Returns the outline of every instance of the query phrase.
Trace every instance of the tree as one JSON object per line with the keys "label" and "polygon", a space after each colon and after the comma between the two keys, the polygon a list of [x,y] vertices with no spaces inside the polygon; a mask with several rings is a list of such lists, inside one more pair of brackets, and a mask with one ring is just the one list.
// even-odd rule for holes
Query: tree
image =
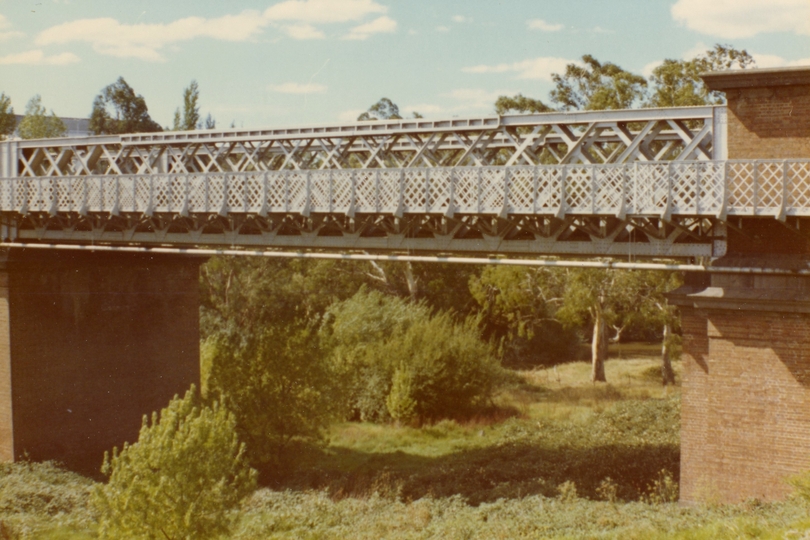
{"label": "tree", "polygon": [[93,494],[92,502],[99,515],[100,538],[199,539],[218,538],[228,534],[235,517],[231,510],[247,495],[255,489],[257,475],[246,463],[244,445],[239,442],[235,431],[236,423],[233,415],[217,403],[207,406],[200,404],[193,386],[182,399],[176,397],[159,414],[153,413],[150,423],[144,418],[137,443],[125,444],[122,450],[114,449],[111,457],[106,452],[102,470],[109,478],[108,483],[98,486]]}
{"label": "tree", "polygon": [[632,272],[628,279],[632,281],[631,288],[634,292],[634,297],[630,299],[633,304],[621,307],[626,313],[624,320],[626,324],[646,325],[655,327],[662,337],[662,362],[661,366],[662,382],[663,386],[675,384],[675,376],[671,361],[673,357],[678,357],[680,353],[680,336],[674,332],[679,325],[679,318],[674,307],[669,305],[666,298],[666,293],[682,285],[682,275],[676,272],[640,270]]}
{"label": "tree", "polygon": [[89,125],[90,129],[95,135],[149,132],[157,132],[162,131],[162,127],[149,116],[148,109],[144,98],[140,95],[136,95],[134,91],[127,83],[122,76],[116,82],[104,88],[100,94],[94,99]]}
{"label": "tree", "polygon": [[34,139],[49,138],[65,136],[67,132],[67,128],[62,120],[56,116],[52,110],[49,117],[46,109],[41,103],[41,95],[34,95],[26,106],[25,116],[21,120],[17,129],[21,138],[26,139]]}
{"label": "tree", "polygon": [[359,286],[359,278],[334,261],[274,260],[223,257],[211,259],[201,270],[201,332],[203,339],[203,379],[207,397],[220,399],[236,416],[238,433],[247,444],[250,461],[265,472],[273,472],[275,465],[283,462],[289,466],[300,444],[318,443],[340,400],[334,396],[338,391],[328,358],[328,350],[322,349],[315,331],[321,315],[334,300],[350,297]]}
{"label": "tree", "polygon": [[709,91],[700,76],[702,73],[736,68],[742,69],[754,66],[756,61],[744,50],[738,50],[729,45],[716,44],[713,48],[689,60],[681,60],[667,59],[653,70],[650,80],[653,91],[646,105],[655,107],[693,106],[711,104],[721,104],[725,102],[724,92]]}
{"label": "tree", "polygon": [[604,364],[607,358],[608,335],[607,330],[609,324],[620,322],[621,317],[629,313],[622,307],[630,305],[635,297],[634,281],[631,277],[632,273],[625,271],[593,269],[572,269],[568,271],[562,306],[557,314],[560,319],[570,325],[590,324],[593,330],[591,339],[592,361],[591,381],[606,381]]}
{"label": "tree", "polygon": [[[389,98],[383,97],[378,102],[373,105],[365,112],[358,116],[357,121],[368,121],[394,119],[402,119],[398,105],[391,101]],[[413,111],[412,116],[414,118],[422,118],[423,116],[417,112]]]}
{"label": "tree", "polygon": [[279,469],[289,469],[298,443],[310,443],[319,441],[331,421],[337,416],[338,392],[333,371],[318,341],[314,323],[299,320],[283,324],[268,324],[259,329],[250,328],[237,340],[218,335],[206,344],[214,347],[212,371],[208,384],[209,396],[219,400],[236,416],[238,434],[248,444],[250,462],[265,473],[284,472]]}
{"label": "tree", "polygon": [[518,94],[512,97],[499,96],[495,103],[495,109],[498,115],[503,115],[513,113],[546,113],[554,110],[540,100],[526,97],[521,94]]}
{"label": "tree", "polygon": [[[188,131],[197,129],[202,127],[202,125],[198,103],[199,97],[199,90],[196,80],[192,80],[189,86],[183,91],[183,109],[182,114],[179,107],[175,111],[173,127],[173,131]],[[209,115],[205,122],[213,121]]]}
{"label": "tree", "polygon": [[480,274],[469,279],[469,288],[478,306],[480,319],[485,338],[494,340],[499,343],[503,364],[515,367],[526,367],[541,364],[553,364],[568,360],[576,356],[577,336],[573,329],[564,328],[556,318],[556,313],[563,300],[566,275],[564,269],[518,267],[514,266],[486,266]]}
{"label": "tree", "polygon": [[11,99],[4,92],[0,92],[0,141],[3,140],[14,132],[17,123],[13,108],[11,105]]}
{"label": "tree", "polygon": [[610,62],[601,63],[592,56],[587,54],[582,57],[585,67],[575,64],[568,64],[564,74],[553,74],[552,79],[556,86],[550,93],[551,100],[559,105],[561,110],[597,110],[630,108],[645,96],[647,81],[641,76],[629,72]]}
{"label": "tree", "polygon": [[402,118],[399,113],[399,107],[388,98],[384,97],[369,108],[369,110],[361,114],[357,119],[359,121],[364,121],[386,119],[400,119]]}

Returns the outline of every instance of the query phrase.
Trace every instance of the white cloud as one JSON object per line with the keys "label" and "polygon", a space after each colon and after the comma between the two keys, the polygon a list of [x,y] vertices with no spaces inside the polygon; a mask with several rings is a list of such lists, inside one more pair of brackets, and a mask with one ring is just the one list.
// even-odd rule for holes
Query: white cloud
{"label": "white cloud", "polygon": [[388,8],[372,0],[286,0],[267,8],[264,13],[264,18],[269,21],[297,21],[309,23],[334,23],[358,20],[368,15],[386,13]]}
{"label": "white cloud", "polygon": [[352,109],[343,111],[338,114],[338,120],[341,122],[356,122],[358,117],[366,110],[363,109]]}
{"label": "white cloud", "polygon": [[310,83],[304,84],[290,82],[277,85],[271,85],[267,88],[275,92],[291,94],[306,94],[323,93],[327,91],[327,86],[319,84]]}
{"label": "white cloud", "polygon": [[436,29],[437,32],[440,32],[445,33],[450,31],[450,28],[447,26],[437,26]]}
{"label": "white cloud", "polygon": [[397,22],[386,16],[382,16],[370,22],[352,28],[349,33],[342,39],[355,40],[364,40],[374,34],[381,33],[392,33],[396,31],[397,26]]}
{"label": "white cloud", "polygon": [[509,64],[505,63],[494,65],[480,65],[462,68],[462,72],[473,73],[497,73],[516,72],[519,79],[534,79],[551,80],[551,74],[564,72],[567,64],[572,63],[578,64],[578,62],[561,58],[553,57],[539,57]]}
{"label": "white cloud", "polygon": [[515,92],[501,90],[493,91],[488,91],[480,89],[457,89],[441,95],[448,97],[456,101],[456,105],[452,109],[457,111],[475,109],[486,109],[490,111],[494,110],[494,104],[499,96],[512,94]]}
{"label": "white cloud", "polygon": [[74,54],[69,52],[51,56],[46,56],[42,50],[32,50],[27,52],[11,54],[0,57],[0,65],[24,64],[25,65],[64,65],[79,62],[80,58]]}
{"label": "white cloud", "polygon": [[756,67],[761,68],[787,67],[800,66],[806,66],[810,65],[810,58],[806,58],[790,61],[778,55],[765,54],[751,53],[751,55],[754,59],[756,63]]}
{"label": "white cloud", "polygon": [[9,31],[5,32],[0,32],[0,42],[8,41],[12,39],[25,36],[25,32],[13,31]]}
{"label": "white cloud", "polygon": [[459,23],[472,22],[472,18],[461,15],[456,15],[452,17],[452,21]]}
{"label": "white cloud", "polygon": [[25,32],[15,31],[11,30],[12,25],[4,15],[0,14],[0,42],[11,40],[11,39],[25,36]]}
{"label": "white cloud", "polygon": [[412,113],[417,112],[424,115],[434,115],[439,113],[443,111],[443,108],[437,105],[424,103],[426,104],[407,105],[401,108],[402,112],[406,113],[408,115],[412,115]]}
{"label": "white cloud", "polygon": [[679,0],[671,7],[671,14],[674,20],[697,32],[728,39],[733,39],[749,37],[762,33],[781,32],[790,32],[803,35],[810,35],[810,2],[803,0]]}
{"label": "white cloud", "polygon": [[645,65],[641,70],[641,75],[647,78],[651,77],[653,73],[654,69],[663,64],[663,60],[656,60]]}
{"label": "white cloud", "polygon": [[549,32],[561,31],[564,27],[564,25],[559,23],[555,24],[549,23],[541,19],[534,19],[527,21],[528,28],[534,30],[539,30]]}
{"label": "white cloud", "polygon": [[64,44],[72,42],[85,42],[91,44],[94,50],[99,53],[118,57],[129,57],[152,61],[165,61],[160,50],[168,45],[201,37],[227,41],[245,41],[258,34],[266,23],[256,11],[245,11],[237,15],[229,15],[212,19],[206,19],[199,17],[189,17],[166,24],[123,24],[111,18],[82,19],[62,24],[46,29],[38,35],[35,41],[38,45]]}
{"label": "white cloud", "polygon": [[307,39],[321,39],[325,38],[325,34],[310,24],[294,24],[284,28],[288,35],[294,39],[304,40]]}

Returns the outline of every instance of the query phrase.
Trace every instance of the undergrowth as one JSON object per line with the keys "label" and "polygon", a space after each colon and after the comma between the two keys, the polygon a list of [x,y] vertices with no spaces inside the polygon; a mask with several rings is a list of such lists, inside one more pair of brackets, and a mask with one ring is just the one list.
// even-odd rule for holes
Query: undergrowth
{"label": "undergrowth", "polygon": [[[684,507],[676,503],[679,468],[679,389],[664,388],[650,375],[656,361],[635,358],[607,362],[609,385],[587,383],[587,364],[570,364],[544,370],[516,372],[510,384],[483,414],[419,426],[348,423],[333,426],[329,445],[301,452],[299,468],[282,471],[242,504],[232,539],[320,539],[537,538],[674,539],[806,538],[810,527],[809,502],[798,499],[782,503],[766,504],[751,501],[741,505]],[[0,540],[23,538],[82,539],[95,537],[95,520],[87,505],[93,481],[49,464],[20,463],[0,466]]]}

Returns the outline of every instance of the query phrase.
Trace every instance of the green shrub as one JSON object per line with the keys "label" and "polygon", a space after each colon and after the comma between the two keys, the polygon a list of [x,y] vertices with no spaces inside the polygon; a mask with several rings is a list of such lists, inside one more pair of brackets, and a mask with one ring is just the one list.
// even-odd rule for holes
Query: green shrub
{"label": "green shrub", "polygon": [[320,349],[318,336],[312,325],[297,322],[284,325],[269,325],[245,337],[244,344],[238,347],[232,340],[215,341],[211,374],[208,384],[210,397],[220,400],[235,416],[239,438],[247,444],[249,460],[253,466],[261,469],[263,474],[285,469],[294,464],[299,444],[320,442],[324,431],[336,414],[338,385],[325,353]]}
{"label": "green shrub", "polygon": [[[405,410],[412,410],[412,417],[431,420],[468,414],[487,402],[499,381],[501,370],[489,345],[480,339],[476,322],[472,320],[459,324],[454,323],[449,314],[445,313],[415,322],[406,331],[395,334],[386,344],[383,351],[384,357],[398,366],[393,377],[394,381],[407,381],[395,388],[403,397],[396,401],[411,403]],[[388,411],[396,419],[401,406]]]}
{"label": "green shrub", "polygon": [[467,414],[488,400],[502,376],[502,371],[489,344],[481,340],[477,320],[457,323],[448,312],[432,315],[424,304],[407,302],[401,299],[361,289],[354,297],[331,307],[321,336],[333,348],[332,360],[346,390],[345,400],[348,418],[376,422],[394,419],[407,422],[418,419],[430,420]]}
{"label": "green shrub", "polygon": [[125,444],[122,450],[114,449],[112,457],[106,454],[102,471],[109,476],[109,482],[93,491],[92,502],[99,516],[100,538],[181,539],[197,539],[214,538],[229,533],[235,516],[229,511],[255,489],[256,474],[246,463],[244,445],[239,443],[236,433],[234,416],[216,403],[210,407],[199,405],[193,386],[182,399],[175,397],[159,416],[153,412],[151,423],[144,418],[138,441],[131,445]]}
{"label": "green shrub", "polygon": [[788,480],[789,484],[793,486],[796,496],[797,496],[810,504],[810,470],[802,474],[794,476]]}
{"label": "green shrub", "polygon": [[23,461],[16,463],[0,463],[0,539],[41,537],[54,529],[76,530],[88,528],[94,520],[92,514],[88,509],[88,502],[95,482],[85,477],[62,469],[52,462],[39,463]]}

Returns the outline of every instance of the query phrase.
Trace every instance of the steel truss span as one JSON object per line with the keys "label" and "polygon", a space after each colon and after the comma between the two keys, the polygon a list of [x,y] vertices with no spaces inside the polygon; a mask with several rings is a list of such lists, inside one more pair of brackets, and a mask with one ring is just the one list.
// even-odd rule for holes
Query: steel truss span
{"label": "steel truss span", "polygon": [[499,116],[435,121],[409,120],[366,122],[342,125],[279,129],[176,132],[0,142],[0,177],[31,177],[178,173],[214,173],[365,168],[463,167],[556,164],[588,164],[723,159],[725,107],[685,107],[679,108]]}
{"label": "steel truss span", "polygon": [[711,161],[585,165],[336,170],[233,173],[121,175],[0,179],[0,207],[3,239],[116,243],[261,246],[293,248],[590,255],[654,257],[718,257],[724,253],[725,219],[732,216],[777,218],[810,216],[810,161]]}

